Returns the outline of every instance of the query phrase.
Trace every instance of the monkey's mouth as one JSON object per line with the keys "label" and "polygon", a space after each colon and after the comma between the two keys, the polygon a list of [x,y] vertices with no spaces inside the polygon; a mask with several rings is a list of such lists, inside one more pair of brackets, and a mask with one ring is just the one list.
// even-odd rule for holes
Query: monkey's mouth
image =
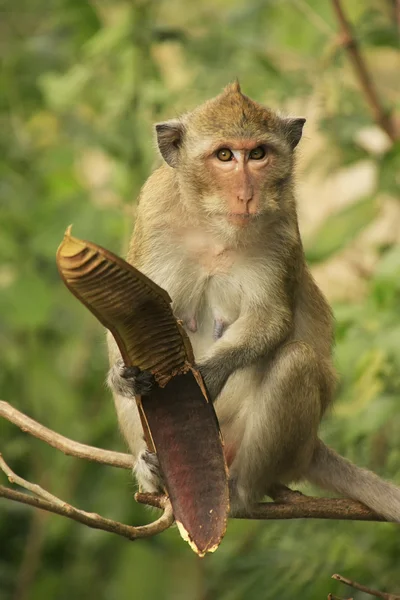
{"label": "monkey's mouth", "polygon": [[228,213],[224,215],[230,223],[240,226],[246,226],[258,216],[258,214],[256,213]]}

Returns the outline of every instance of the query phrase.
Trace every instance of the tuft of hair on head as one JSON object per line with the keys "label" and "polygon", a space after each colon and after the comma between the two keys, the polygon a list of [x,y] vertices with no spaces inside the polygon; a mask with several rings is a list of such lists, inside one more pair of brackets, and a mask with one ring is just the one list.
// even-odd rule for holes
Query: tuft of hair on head
{"label": "tuft of hair on head", "polygon": [[224,88],[223,93],[228,94],[234,93],[238,94],[242,94],[240,83],[238,78],[236,77],[234,81],[230,83]]}

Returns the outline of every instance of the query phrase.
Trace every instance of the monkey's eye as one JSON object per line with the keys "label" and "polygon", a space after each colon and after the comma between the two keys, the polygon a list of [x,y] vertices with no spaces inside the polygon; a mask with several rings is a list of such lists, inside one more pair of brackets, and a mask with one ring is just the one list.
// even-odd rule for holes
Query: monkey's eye
{"label": "monkey's eye", "polygon": [[260,160],[264,158],[266,154],[266,151],[264,147],[263,146],[259,146],[250,151],[249,156],[250,159],[255,160]]}
{"label": "monkey's eye", "polygon": [[227,148],[221,148],[221,149],[217,151],[216,155],[219,160],[222,161],[226,162],[232,160],[233,158],[233,153]]}

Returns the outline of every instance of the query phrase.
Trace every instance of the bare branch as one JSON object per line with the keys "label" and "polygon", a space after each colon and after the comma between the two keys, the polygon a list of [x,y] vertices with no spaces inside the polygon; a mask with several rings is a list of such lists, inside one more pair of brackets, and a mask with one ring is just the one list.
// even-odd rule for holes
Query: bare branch
{"label": "bare branch", "polygon": [[338,574],[332,575],[332,579],[339,581],[353,588],[363,592],[370,595],[386,600],[400,600],[400,595],[398,595],[382,592],[368,587],[346,578]]}
{"label": "bare branch", "polygon": [[295,519],[299,518],[308,519],[312,518],[323,519],[351,520],[362,521],[385,521],[385,519],[372,511],[362,504],[354,500],[338,498],[325,498],[305,497],[304,502],[298,499],[294,502],[282,502],[258,503],[250,512],[240,511],[234,513],[231,517],[242,519],[259,519],[263,520],[278,519]]}
{"label": "bare branch", "polygon": [[[309,497],[279,484],[270,490],[269,494],[275,502],[259,503],[249,512],[242,511],[231,514],[231,518],[268,520],[273,519],[284,519],[307,518],[376,521],[385,521],[385,519],[370,510],[365,506],[351,499],[336,499]],[[55,448],[60,450],[66,454],[121,468],[131,468],[133,460],[130,455],[117,452],[113,452],[81,444],[67,438],[43,426],[14,408],[6,402],[0,400],[0,415]],[[48,504],[52,505],[53,509],[34,504],[39,499],[26,495],[22,495],[30,500],[25,502],[55,513],[54,506],[60,502],[64,511],[56,513],[76,519],[76,510],[81,515],[89,515],[70,506],[65,514],[65,507],[69,506],[61,500],[48,497]],[[138,493],[136,497],[137,501],[163,510],[167,501],[165,496]],[[46,499],[43,494],[50,494],[34,484],[25,481],[15,475],[8,466],[5,474],[13,481]],[[3,496],[9,498],[5,494],[3,487]],[[105,527],[99,527],[103,529],[110,530]]]}
{"label": "bare branch", "polygon": [[398,139],[398,134],[393,120],[382,104],[363,57],[361,53],[356,39],[353,33],[352,28],[345,14],[340,0],[332,0],[332,4],[341,29],[341,43],[347,51],[365,98],[369,106],[375,121],[386,133],[393,143]]}
{"label": "bare branch", "polygon": [[8,403],[4,401],[0,401],[0,417],[3,417],[17,426],[23,431],[28,433],[68,455],[116,467],[130,469],[133,467],[133,459],[131,455],[102,449],[77,442],[63,436],[51,430],[19,411]]}
{"label": "bare branch", "polygon": [[[245,519],[276,520],[302,518],[336,519],[347,520],[378,521],[386,521],[383,517],[375,513],[359,502],[349,499],[318,498],[307,496],[297,491],[290,490],[284,486],[280,486],[269,493],[278,501],[257,504],[250,512],[240,511],[230,515],[231,518]],[[137,493],[134,498],[139,502],[159,508],[163,501],[164,496],[155,494],[149,494]]]}
{"label": "bare branch", "polygon": [[19,502],[69,518],[92,528],[103,530],[119,535],[131,540],[153,536],[169,528],[172,524],[174,520],[171,506],[168,499],[165,499],[163,507],[164,513],[159,519],[147,525],[134,527],[109,519],[103,517],[95,513],[89,513],[76,508],[69,504],[60,500],[56,503],[13,490],[4,486],[0,486],[0,497]]}
{"label": "bare branch", "polygon": [[298,10],[303,13],[309,22],[313,24],[315,28],[325,35],[331,36],[334,32],[330,25],[323,19],[317,11],[304,0],[292,0],[292,4],[297,7]]}
{"label": "bare branch", "polygon": [[0,468],[6,475],[11,483],[14,483],[30,491],[37,496],[49,502],[62,506],[64,505],[64,502],[55,496],[45,490],[38,485],[29,482],[20,477],[14,473],[4,460],[2,455],[0,452]]}
{"label": "bare branch", "polygon": [[165,502],[166,496],[161,494],[151,493],[145,493],[139,492],[135,494],[135,500],[139,503],[147,505],[156,508],[162,508]]}

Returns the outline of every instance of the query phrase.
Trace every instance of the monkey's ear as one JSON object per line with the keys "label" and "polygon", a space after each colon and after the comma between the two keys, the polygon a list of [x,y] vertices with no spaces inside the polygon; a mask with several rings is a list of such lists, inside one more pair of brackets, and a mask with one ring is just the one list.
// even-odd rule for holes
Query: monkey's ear
{"label": "monkey's ear", "polygon": [[183,124],[177,120],[171,120],[166,122],[160,123],[155,125],[158,146],[162,156],[169,166],[176,168],[178,166],[179,158],[179,150],[183,140],[184,128]]}
{"label": "monkey's ear", "polygon": [[303,127],[306,120],[305,118],[286,118],[285,121],[285,127],[287,138],[293,151],[298,144],[301,138],[302,134]]}

